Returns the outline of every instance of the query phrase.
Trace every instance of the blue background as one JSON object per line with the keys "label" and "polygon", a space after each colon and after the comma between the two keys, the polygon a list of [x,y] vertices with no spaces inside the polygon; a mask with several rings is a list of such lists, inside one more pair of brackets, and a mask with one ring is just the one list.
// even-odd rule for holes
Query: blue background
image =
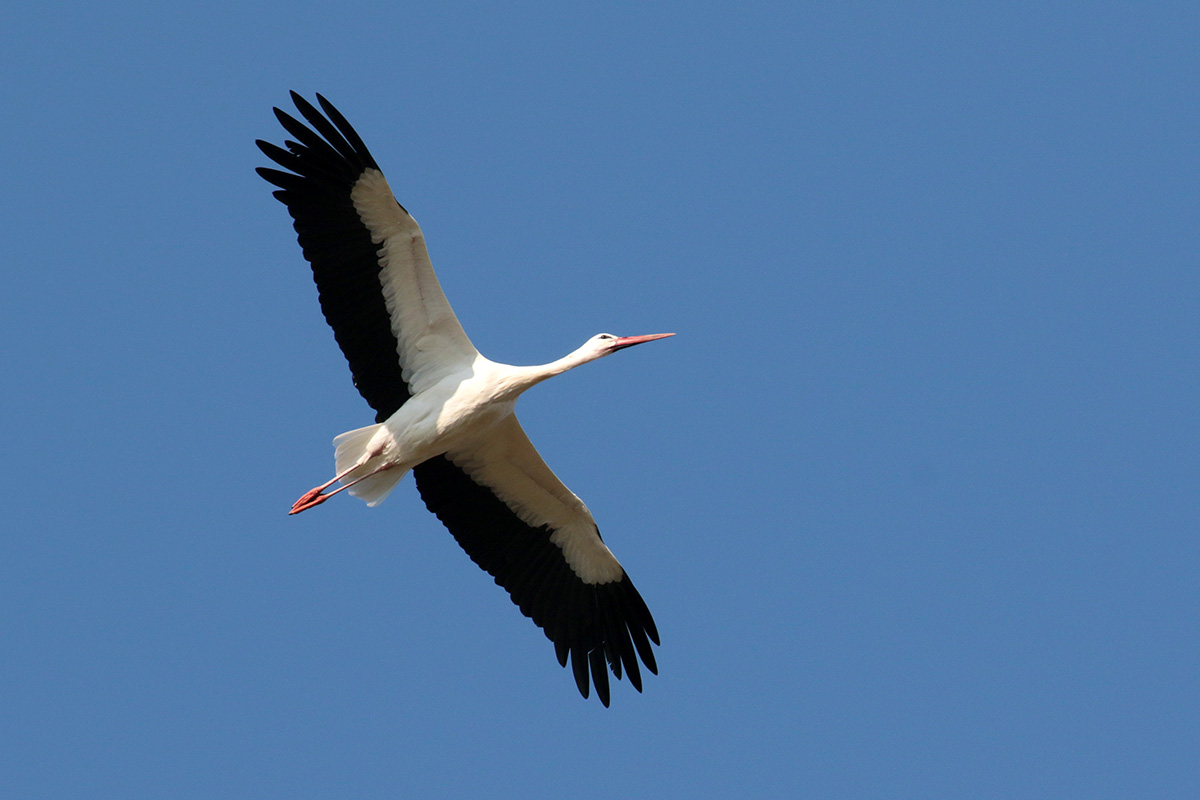
{"label": "blue background", "polygon": [[[56,3],[8,10],[0,55],[3,414],[0,528],[0,795],[7,797],[1182,797],[1200,796],[1199,502],[1200,13],[1194,3],[597,3],[391,3]],[[654,612],[664,639],[643,696],[617,683],[610,710],[582,700],[545,639],[424,509],[409,479],[376,510],[345,497],[293,519],[289,503],[332,473],[331,437],[372,420],[324,323],[285,212],[252,169],[266,163],[251,142],[283,137],[269,110],[294,90],[328,95],[355,124],[425,232],[445,289],[476,345],[491,358],[518,364],[552,361],[595,333],[679,333],[541,385],[520,403],[521,420],[550,465],[586,501]]]}

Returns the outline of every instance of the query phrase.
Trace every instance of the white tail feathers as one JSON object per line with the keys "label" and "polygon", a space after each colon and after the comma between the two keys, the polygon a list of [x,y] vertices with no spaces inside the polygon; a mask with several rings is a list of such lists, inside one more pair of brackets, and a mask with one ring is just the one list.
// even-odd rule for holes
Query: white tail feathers
{"label": "white tail feathers", "polygon": [[366,448],[375,434],[383,425],[377,424],[349,431],[341,434],[334,438],[336,474],[341,474],[359,464],[366,462]]}
{"label": "white tail feathers", "polygon": [[[335,466],[337,475],[357,467],[361,467],[345,475],[341,482],[347,484],[370,472],[373,467],[368,449],[375,435],[384,425],[376,424],[339,434],[333,441],[335,448]],[[372,507],[376,506],[386,498],[408,471],[397,468],[380,471],[362,479],[346,490]]]}

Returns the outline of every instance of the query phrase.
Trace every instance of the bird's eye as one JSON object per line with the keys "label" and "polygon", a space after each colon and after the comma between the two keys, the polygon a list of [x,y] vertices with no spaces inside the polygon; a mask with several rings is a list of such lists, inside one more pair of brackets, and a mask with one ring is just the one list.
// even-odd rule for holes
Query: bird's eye
{"label": "bird's eye", "polygon": [[615,337],[609,334],[600,334],[597,338],[604,340],[609,340],[615,338]]}

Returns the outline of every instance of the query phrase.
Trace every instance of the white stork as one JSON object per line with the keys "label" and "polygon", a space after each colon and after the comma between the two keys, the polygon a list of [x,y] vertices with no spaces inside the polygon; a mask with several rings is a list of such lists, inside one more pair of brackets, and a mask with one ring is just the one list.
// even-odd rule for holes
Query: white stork
{"label": "white stork", "polygon": [[592,682],[603,705],[609,706],[608,667],[619,680],[623,670],[640,693],[641,679],[637,656],[652,673],[658,673],[650,642],[660,643],[650,611],[619,563],[603,542],[590,511],[545,464],[515,418],[514,404],[521,393],[543,380],[635,344],[666,337],[670,333],[628,337],[599,333],[573,352],[544,366],[524,367],[495,363],[477,352],[450,307],[433,271],[419,225],[396,200],[380,169],[356,132],[332,104],[317,94],[322,111],[292,91],[291,98],[311,128],[276,107],[277,120],[297,141],[285,141],[285,149],[260,140],[256,144],[270,159],[291,172],[260,167],[256,172],[279,189],[273,193],[289,210],[305,258],[310,262],[323,312],[350,367],[354,385],[376,413],[376,424],[336,436],[335,478],[301,496],[290,513],[300,513],[344,489],[375,507],[411,469],[426,506],[441,520],[474,562],[488,572],[553,643],[561,666],[569,659],[579,691],[587,699]]}

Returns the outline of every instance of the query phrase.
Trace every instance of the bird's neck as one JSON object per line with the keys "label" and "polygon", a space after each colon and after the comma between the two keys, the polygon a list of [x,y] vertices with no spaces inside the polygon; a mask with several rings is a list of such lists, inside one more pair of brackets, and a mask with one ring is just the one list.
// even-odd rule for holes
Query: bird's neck
{"label": "bird's neck", "polygon": [[507,366],[504,383],[505,387],[505,394],[510,394],[515,397],[531,387],[547,379],[594,360],[597,356],[583,348],[555,361],[535,366]]}

